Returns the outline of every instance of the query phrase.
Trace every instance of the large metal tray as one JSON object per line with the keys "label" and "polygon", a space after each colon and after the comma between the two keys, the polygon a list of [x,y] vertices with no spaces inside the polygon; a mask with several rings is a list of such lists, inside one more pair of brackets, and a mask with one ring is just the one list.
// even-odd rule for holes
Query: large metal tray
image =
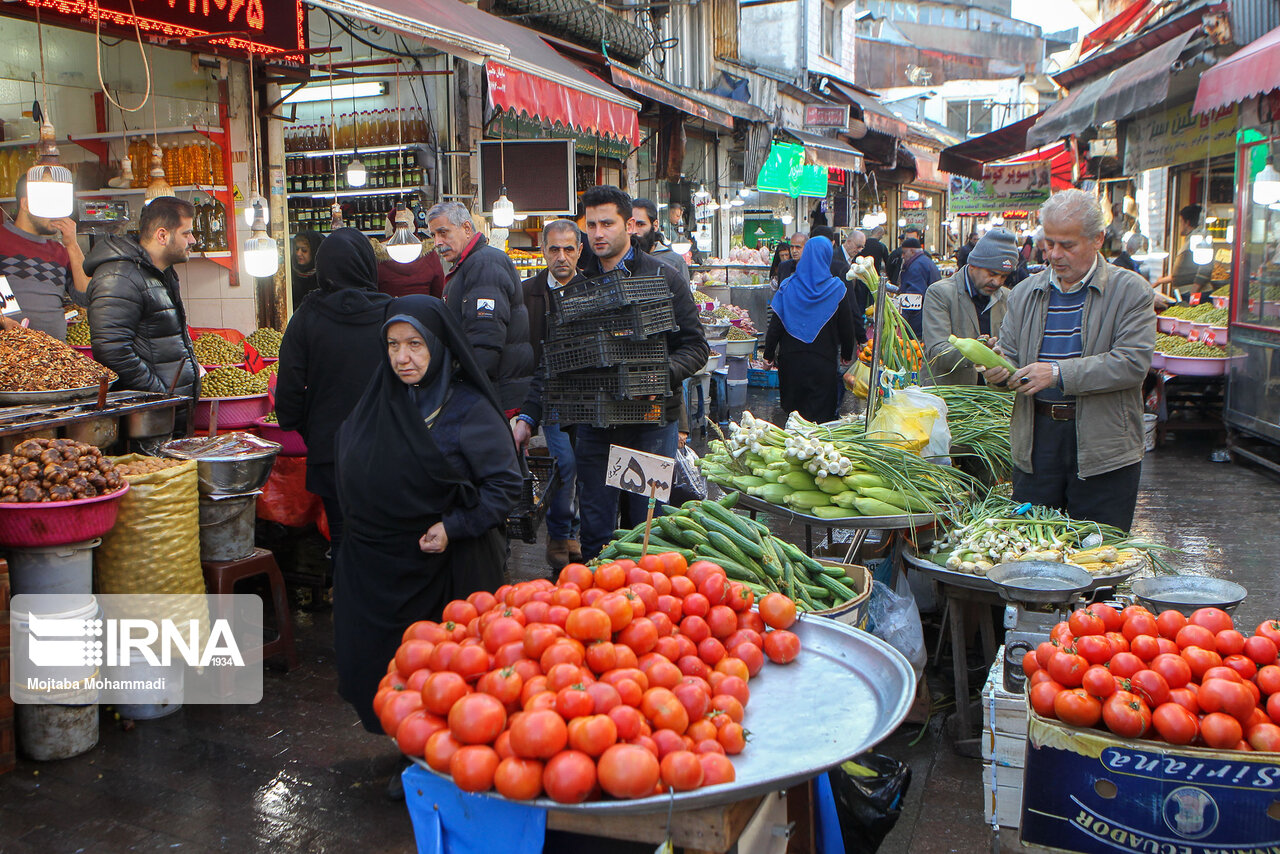
{"label": "large metal tray", "polygon": [[773,504],[757,497],[740,492],[736,507],[772,514],[789,521],[836,529],[868,529],[875,530],[898,529],[913,529],[918,530],[932,527],[937,522],[937,517],[927,514],[906,514],[887,516],[855,516],[833,519],[828,519],[793,510],[789,508]]}
{"label": "large metal tray", "polygon": [[[790,665],[768,665],[750,682],[751,696],[743,724],[754,736],[744,752],[732,758],[736,774],[735,782],[674,794],[674,810],[687,810],[729,803],[784,788],[809,779],[869,749],[890,735],[905,718],[915,693],[915,675],[908,661],[891,646],[870,634],[826,618],[805,616],[791,629],[801,638],[802,652]],[[661,795],[632,800],[598,800],[570,806],[542,797],[531,803],[548,809],[616,815],[666,812],[673,796]],[[421,766],[430,770],[423,759],[414,759]]]}
{"label": "large metal tray", "polygon": [[42,391],[0,391],[0,403],[13,405],[64,402],[93,396],[98,393],[99,385],[94,385],[69,389]]}
{"label": "large metal tray", "polygon": [[[909,547],[903,551],[903,559],[907,564],[942,583],[973,590],[986,591],[999,595],[1000,587],[986,577],[957,572],[919,555]],[[1119,573],[1104,575],[1091,574],[1092,579],[1084,594],[1100,588],[1113,586],[1126,579],[1137,571],[1137,567]]]}

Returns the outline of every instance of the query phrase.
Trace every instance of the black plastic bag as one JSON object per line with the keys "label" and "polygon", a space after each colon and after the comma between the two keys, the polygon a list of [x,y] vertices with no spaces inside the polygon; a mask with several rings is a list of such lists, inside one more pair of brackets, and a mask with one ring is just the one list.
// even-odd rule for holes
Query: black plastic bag
{"label": "black plastic bag", "polygon": [[911,779],[911,770],[909,766],[890,757],[879,754],[869,753],[856,758],[855,762],[875,772],[876,776],[857,776],[849,774],[840,767],[833,768],[828,774],[836,804],[846,854],[874,854],[898,820]]}
{"label": "black plastic bag", "polygon": [[674,481],[669,504],[678,506],[689,500],[702,500],[707,498],[707,479],[701,475],[696,466],[698,455],[687,445],[678,450],[675,457],[674,472]]}

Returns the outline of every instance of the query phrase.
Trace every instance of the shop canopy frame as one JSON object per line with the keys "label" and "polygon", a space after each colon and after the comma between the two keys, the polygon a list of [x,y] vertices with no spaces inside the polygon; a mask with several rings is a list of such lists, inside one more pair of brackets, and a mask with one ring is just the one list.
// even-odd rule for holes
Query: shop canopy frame
{"label": "shop canopy frame", "polygon": [[612,83],[650,100],[660,103],[730,131],[734,129],[735,119],[752,122],[768,122],[769,115],[754,105],[707,92],[690,90],[647,75],[639,70],[608,59],[607,66]]}
{"label": "shop canopy frame", "polygon": [[865,161],[862,154],[846,143],[838,139],[787,127],[779,127],[779,132],[804,146],[805,152],[805,164],[833,169],[840,169],[860,173],[865,172]]}
{"label": "shop canopy frame", "polygon": [[629,142],[633,146],[639,141],[638,103],[562,56],[536,32],[457,0],[378,0],[377,5],[359,0],[306,0],[310,6],[372,23],[420,39],[439,50],[485,66],[488,104],[492,109],[513,110],[543,121]]}

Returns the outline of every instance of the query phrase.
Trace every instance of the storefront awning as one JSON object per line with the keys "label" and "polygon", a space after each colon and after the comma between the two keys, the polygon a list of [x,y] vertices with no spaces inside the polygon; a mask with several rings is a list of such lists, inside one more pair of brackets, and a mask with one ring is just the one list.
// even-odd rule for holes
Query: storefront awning
{"label": "storefront awning", "polygon": [[908,144],[906,147],[915,158],[916,170],[916,179],[915,183],[928,185],[944,189],[947,185],[947,181],[940,169],[939,156],[938,152],[919,146]]}
{"label": "storefront awning", "polygon": [[671,107],[729,130],[733,130],[735,118],[759,122],[767,121],[769,117],[764,111],[753,105],[705,92],[692,90],[674,85],[645,74],[633,68],[609,60],[608,66],[611,80],[614,84],[651,100]]}
{"label": "storefront awning", "polygon": [[562,56],[533,31],[458,0],[377,0],[377,5],[356,0],[306,0],[309,4],[420,38],[443,51],[468,60],[485,63],[490,101],[494,107],[513,110],[583,131],[627,140],[634,146],[639,138],[637,113],[640,105]]}
{"label": "storefront awning", "polygon": [[803,145],[805,152],[805,164],[858,172],[863,172],[865,165],[862,155],[851,146],[837,139],[790,128],[778,129]]}
{"label": "storefront awning", "polygon": [[1075,183],[1077,162],[1067,142],[1060,141],[1054,144],[1003,161],[1009,163],[1049,160],[1050,164],[1052,190],[1055,192],[1073,187]]}
{"label": "storefront awning", "polygon": [[1026,134],[1028,146],[1044,145],[1110,121],[1123,119],[1164,101],[1168,97],[1169,85],[1176,63],[1194,32],[1186,30],[1148,53],[1073,91],[1064,99],[1047,109]]}
{"label": "storefront awning", "polygon": [[982,178],[984,164],[1014,157],[1027,150],[1027,132],[1043,113],[1038,113],[1022,120],[944,149],[940,152],[939,165],[943,171],[976,179]]}
{"label": "storefront awning", "polygon": [[1206,113],[1280,88],[1280,28],[1276,28],[1215,65],[1201,75],[1193,109],[1194,113]]}
{"label": "storefront awning", "polygon": [[907,137],[911,132],[908,124],[890,111],[874,96],[836,80],[828,78],[828,85],[849,103],[858,107],[862,114],[862,120],[869,129],[901,139]]}

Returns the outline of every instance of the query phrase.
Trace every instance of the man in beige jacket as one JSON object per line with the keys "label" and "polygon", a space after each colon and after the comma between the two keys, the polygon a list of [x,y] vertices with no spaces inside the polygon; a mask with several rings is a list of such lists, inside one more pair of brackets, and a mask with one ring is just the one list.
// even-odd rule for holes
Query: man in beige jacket
{"label": "man in beige jacket", "polygon": [[967,264],[950,276],[934,284],[925,292],[923,310],[923,341],[929,373],[935,385],[978,385],[978,373],[974,365],[949,343],[950,334],[962,338],[976,338],[998,334],[1006,312],[1009,293],[1002,285],[1017,266],[1019,255],[1015,236],[1005,228],[993,228],[969,252]]}
{"label": "man in beige jacket", "polygon": [[1012,292],[999,337],[999,348],[1018,369],[1011,375],[1003,367],[986,371],[987,382],[1009,384],[1019,392],[1012,417],[1011,441],[1014,464],[1014,499],[1059,508],[1073,517],[1108,524],[1127,531],[1132,524],[1144,447],[1142,383],[1149,369],[1156,335],[1152,290],[1142,277],[1107,263],[1099,253],[1104,237],[1103,216],[1093,196],[1075,189],[1054,194],[1040,209],[1049,268],[1024,281]]}

